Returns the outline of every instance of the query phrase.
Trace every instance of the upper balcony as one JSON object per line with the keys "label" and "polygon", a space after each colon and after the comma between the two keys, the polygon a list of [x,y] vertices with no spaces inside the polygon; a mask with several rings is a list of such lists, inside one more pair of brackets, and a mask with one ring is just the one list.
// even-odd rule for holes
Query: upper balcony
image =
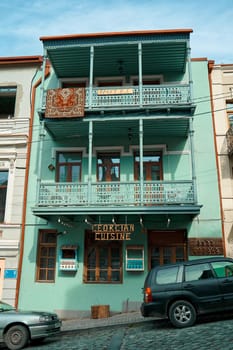
{"label": "upper balcony", "polygon": [[171,110],[185,110],[189,109],[191,105],[190,86],[187,84],[163,84],[161,85],[145,85],[140,90],[140,86],[104,87],[84,88],[83,95],[81,99],[77,96],[81,93],[81,88],[74,88],[52,89],[45,91],[41,112],[45,115],[46,118],[71,118],[81,116],[76,112],[83,108],[83,113],[102,112],[104,113],[116,111],[133,111],[142,109],[147,109],[154,112],[159,109],[160,115],[163,110],[171,112]]}
{"label": "upper balcony", "polygon": [[184,30],[150,31],[74,35],[58,37],[42,37],[46,55],[50,62],[57,80],[52,79],[47,86],[42,86],[44,91],[39,109],[43,116],[47,106],[46,99],[49,90],[59,87],[81,87],[85,89],[85,95],[83,104],[85,113],[103,113],[115,111],[133,112],[145,110],[148,112],[158,110],[162,113],[168,113],[172,110],[185,110],[184,114],[191,114],[194,107],[192,103],[192,90],[189,42],[189,36],[192,30]]}

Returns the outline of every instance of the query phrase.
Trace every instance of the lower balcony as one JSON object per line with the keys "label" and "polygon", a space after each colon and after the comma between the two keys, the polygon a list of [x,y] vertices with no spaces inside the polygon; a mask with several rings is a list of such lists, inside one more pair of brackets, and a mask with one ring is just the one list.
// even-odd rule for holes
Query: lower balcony
{"label": "lower balcony", "polygon": [[147,181],[142,184],[139,182],[109,182],[93,183],[89,185],[86,183],[54,183],[42,182],[40,186],[39,197],[37,205],[33,210],[34,214],[40,216],[44,213],[48,214],[50,212],[55,214],[60,212],[77,214],[82,213],[97,213],[104,212],[118,213],[163,212],[177,212],[194,214],[198,214],[200,210],[200,206],[195,203],[195,197],[193,181]]}

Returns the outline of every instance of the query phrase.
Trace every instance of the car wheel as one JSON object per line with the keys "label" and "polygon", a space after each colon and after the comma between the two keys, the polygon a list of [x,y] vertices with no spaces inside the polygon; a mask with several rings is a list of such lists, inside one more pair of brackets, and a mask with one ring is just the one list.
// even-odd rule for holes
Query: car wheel
{"label": "car wheel", "polygon": [[169,311],[169,315],[168,315],[171,322],[175,327],[180,328],[192,326],[195,323],[196,319],[196,311],[194,307],[190,302],[184,300],[180,300],[175,302],[170,306]]}
{"label": "car wheel", "polygon": [[19,350],[26,346],[28,344],[29,338],[29,334],[28,330],[25,326],[21,325],[15,325],[9,328],[4,336],[4,341],[9,350]]}

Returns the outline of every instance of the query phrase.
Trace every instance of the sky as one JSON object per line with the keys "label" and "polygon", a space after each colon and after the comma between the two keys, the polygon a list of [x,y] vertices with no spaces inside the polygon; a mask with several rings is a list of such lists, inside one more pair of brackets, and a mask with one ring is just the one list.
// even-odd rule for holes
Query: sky
{"label": "sky", "polygon": [[102,0],[9,0],[0,2],[0,12],[1,16],[0,27],[0,57],[43,55],[43,47],[40,37],[44,36],[74,34],[139,30],[188,29],[192,29],[191,40],[191,58],[205,57],[220,64],[233,63],[233,41],[232,37],[233,29],[233,0],[227,0]]}

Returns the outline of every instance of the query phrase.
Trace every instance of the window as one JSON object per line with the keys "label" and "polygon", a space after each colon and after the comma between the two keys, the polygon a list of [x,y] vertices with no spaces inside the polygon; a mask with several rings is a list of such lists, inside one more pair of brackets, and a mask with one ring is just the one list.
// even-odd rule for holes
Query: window
{"label": "window", "polygon": [[185,281],[195,281],[205,279],[213,278],[214,276],[209,264],[205,263],[206,264],[199,264],[187,266],[185,268]]}
{"label": "window", "polygon": [[14,115],[15,111],[16,91],[16,87],[0,87],[0,118],[12,118]]}
{"label": "window", "polygon": [[57,182],[77,182],[81,181],[81,167],[82,157],[81,153],[77,152],[58,152],[57,155],[57,163],[56,167],[57,171],[56,178],[57,176]]}
{"label": "window", "polygon": [[158,270],[156,278],[156,283],[159,284],[163,284],[176,283],[179,269],[178,267],[174,267],[170,268]]}
{"label": "window", "polygon": [[113,284],[122,282],[122,244],[119,242],[95,241],[95,237],[93,232],[87,231],[85,239],[85,258],[84,281],[86,283],[93,283],[104,284],[109,283]]}
{"label": "window", "polygon": [[232,277],[233,275],[233,264],[229,262],[225,261],[221,261],[219,262],[214,262],[211,264],[217,277],[221,278],[228,277]]}
{"label": "window", "polygon": [[36,280],[42,282],[55,282],[56,260],[57,235],[56,231],[44,230],[43,231],[39,231],[38,243],[37,260],[37,267]]}
{"label": "window", "polygon": [[8,176],[8,171],[0,171],[0,222],[4,222],[5,211],[6,197],[7,192]]}
{"label": "window", "polygon": [[97,157],[97,181],[101,182],[102,181],[120,181],[120,154],[118,153],[99,153]]}
{"label": "window", "polygon": [[[144,180],[150,181],[154,181],[161,180],[162,178],[162,158],[160,153],[154,152],[153,151],[149,152],[148,151],[143,153],[143,170]],[[140,170],[140,158],[138,153],[136,152],[134,155],[134,166],[135,180],[139,180]]]}
{"label": "window", "polygon": [[81,79],[80,81],[76,81],[64,82],[62,84],[62,88],[80,88],[84,87],[84,89],[87,85],[87,81],[85,80],[82,81]]}

